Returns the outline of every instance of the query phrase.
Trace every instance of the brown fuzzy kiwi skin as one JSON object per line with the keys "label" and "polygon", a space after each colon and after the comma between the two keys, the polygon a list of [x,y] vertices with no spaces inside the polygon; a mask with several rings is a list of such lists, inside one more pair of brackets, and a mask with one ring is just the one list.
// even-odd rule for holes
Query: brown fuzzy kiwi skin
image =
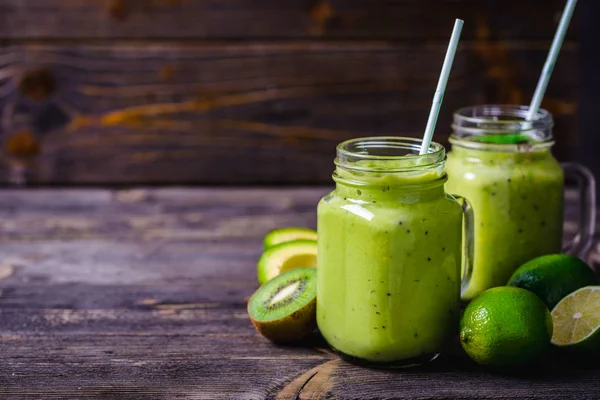
{"label": "brown fuzzy kiwi skin", "polygon": [[310,334],[317,327],[316,318],[316,297],[302,309],[296,311],[288,316],[277,320],[267,321],[258,321],[253,318],[250,312],[250,301],[248,304],[248,312],[251,322],[259,333],[266,338],[275,343],[288,343],[301,340]]}

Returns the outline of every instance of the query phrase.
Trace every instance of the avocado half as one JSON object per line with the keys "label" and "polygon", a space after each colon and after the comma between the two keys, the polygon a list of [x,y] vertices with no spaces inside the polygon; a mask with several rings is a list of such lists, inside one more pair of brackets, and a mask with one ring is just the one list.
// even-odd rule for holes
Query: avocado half
{"label": "avocado half", "polygon": [[257,276],[258,280],[261,285],[265,283],[284,272],[298,268],[316,268],[317,264],[317,241],[303,239],[282,243],[274,246],[265,251],[258,262]]}
{"label": "avocado half", "polygon": [[270,231],[265,237],[263,242],[264,250],[268,250],[270,248],[280,244],[292,241],[299,240],[317,240],[317,232],[311,229],[306,228],[292,227],[288,227],[284,228],[281,228]]}

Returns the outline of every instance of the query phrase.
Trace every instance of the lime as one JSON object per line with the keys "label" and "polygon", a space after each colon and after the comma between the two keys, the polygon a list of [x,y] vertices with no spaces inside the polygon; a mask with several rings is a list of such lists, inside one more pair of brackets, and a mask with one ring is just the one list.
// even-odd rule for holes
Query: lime
{"label": "lime", "polygon": [[538,257],[524,264],[516,270],[509,280],[507,285],[518,287],[531,291],[541,298],[551,311],[561,299],[578,289],[587,286],[599,284],[598,278],[587,264],[578,258],[569,255],[561,254],[554,254]]}
{"label": "lime", "polygon": [[552,337],[552,343],[557,346],[573,352],[585,355],[598,355],[600,352],[600,286],[589,286],[580,289],[569,295],[559,302],[552,312],[552,316],[554,327],[554,333]]}
{"label": "lime", "polygon": [[542,301],[534,294],[523,289],[511,287],[497,287],[485,291],[472,301],[467,307],[460,321],[460,339],[462,347],[471,358],[479,364],[502,368],[523,365],[534,360],[543,353],[549,345],[552,334],[552,321],[550,313]]}

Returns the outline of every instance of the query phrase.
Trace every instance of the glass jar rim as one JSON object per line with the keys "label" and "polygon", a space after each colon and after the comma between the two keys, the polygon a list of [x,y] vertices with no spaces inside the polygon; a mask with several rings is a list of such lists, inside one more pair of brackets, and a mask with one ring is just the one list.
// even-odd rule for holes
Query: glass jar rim
{"label": "glass jar rim", "polygon": [[453,132],[450,136],[449,141],[453,146],[457,146],[490,151],[513,152],[530,152],[550,148],[554,143],[552,128],[554,124],[552,116],[547,110],[539,109],[531,121],[527,120],[529,106],[521,105],[495,104],[485,104],[460,108],[454,113],[452,126]]}
{"label": "glass jar rim", "polygon": [[[349,170],[365,172],[399,172],[430,167],[445,161],[445,148],[438,143],[432,141],[427,154],[422,155],[418,154],[423,140],[415,138],[396,136],[374,136],[351,139],[337,145],[337,156],[335,160],[336,166]],[[374,161],[373,165],[366,166],[358,164],[362,161]],[[392,165],[384,164],[393,161]],[[382,164],[377,166],[378,161]]]}
{"label": "glass jar rim", "polygon": [[[524,118],[518,118],[502,120],[490,119],[490,117],[504,115],[508,113],[527,115],[530,106],[523,105],[501,104],[485,104],[481,105],[463,107],[453,112],[454,120],[453,127],[459,121],[474,123],[487,123],[491,121],[499,125],[506,125],[518,123],[525,123],[528,121]],[[536,114],[533,123],[553,125],[553,119],[551,113],[544,109],[540,108]],[[476,116],[467,115],[476,110],[490,113]],[[505,114],[500,114],[502,110]]]}

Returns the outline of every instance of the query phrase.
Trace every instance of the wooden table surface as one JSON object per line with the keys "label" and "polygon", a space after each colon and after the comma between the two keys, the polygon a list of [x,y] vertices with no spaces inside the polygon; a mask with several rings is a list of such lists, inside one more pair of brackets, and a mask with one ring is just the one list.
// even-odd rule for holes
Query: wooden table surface
{"label": "wooden table surface", "polygon": [[270,229],[288,225],[315,226],[315,202],[328,190],[324,188],[297,189],[256,189],[6,190],[0,191],[0,399],[174,399],[284,399],[475,398],[548,399],[571,398],[600,399],[600,367],[586,368],[550,360],[534,372],[500,375],[476,367],[456,347],[425,368],[397,371],[369,370],[341,362],[317,337],[298,347],[277,347],[256,334],[246,315],[246,300],[256,288],[255,263],[261,252],[261,238]]}

